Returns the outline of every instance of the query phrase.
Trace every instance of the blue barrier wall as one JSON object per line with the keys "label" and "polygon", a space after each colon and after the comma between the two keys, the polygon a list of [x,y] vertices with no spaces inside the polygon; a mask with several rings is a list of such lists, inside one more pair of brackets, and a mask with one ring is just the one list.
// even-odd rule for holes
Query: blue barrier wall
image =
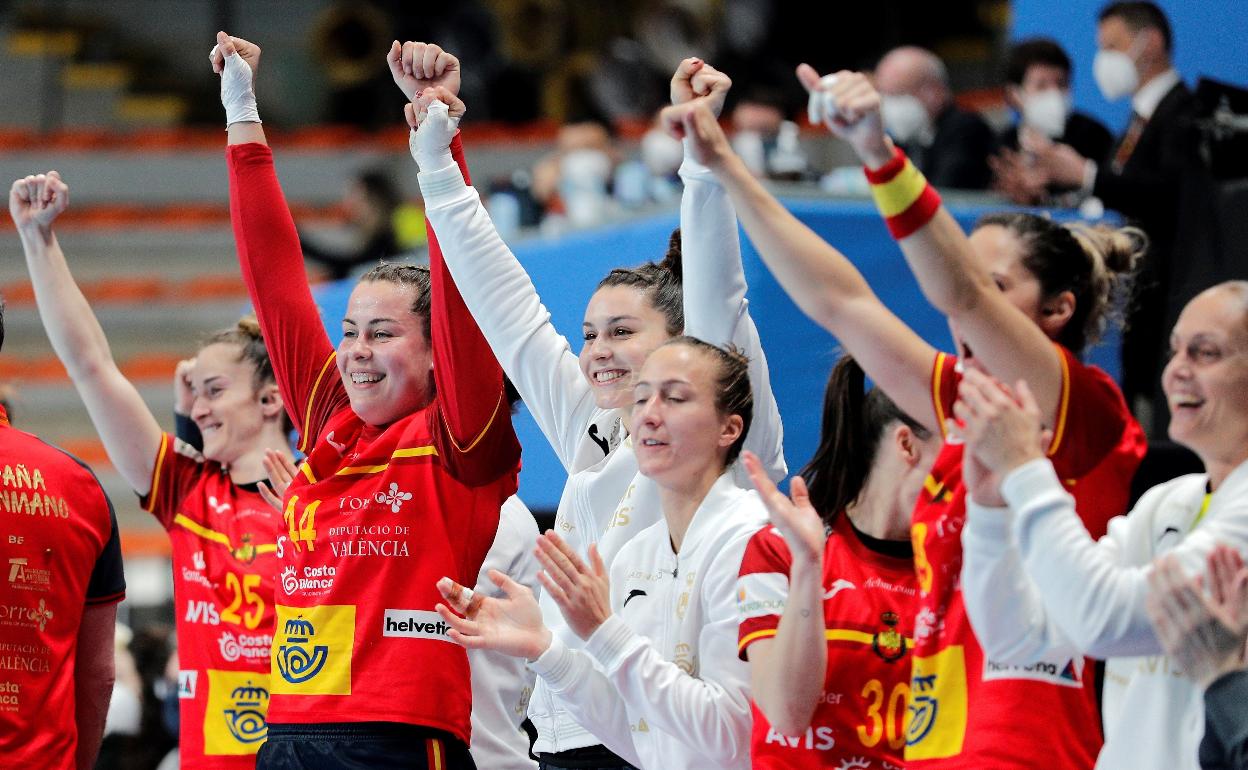
{"label": "blue barrier wall", "polygon": [[[1173,31],[1175,66],[1190,86],[1201,75],[1248,87],[1248,3],[1243,0],[1156,0],[1169,19]],[[1108,104],[1097,90],[1092,74],[1092,63],[1096,48],[1096,18],[1108,0],[1013,0],[1012,39],[1044,35],[1057,40],[1071,57],[1075,67],[1074,102],[1076,108],[1097,116],[1116,134],[1124,129],[1130,117],[1129,99]]]}
{"label": "blue barrier wall", "polygon": [[[784,422],[786,458],[794,473],[811,456],[817,444],[824,384],[837,355],[835,340],[807,319],[774,281],[745,237],[743,255],[752,312],[769,359],[773,387]],[[599,279],[615,266],[635,264],[661,256],[678,218],[673,214],[555,240],[531,240],[518,243],[514,250],[532,278],[558,329],[569,338],[573,351],[578,351],[584,306]],[[795,201],[788,204],[792,212],[853,259],[879,296],[908,324],[933,345],[949,349],[949,333],[943,318],[926,302],[873,206],[866,202]],[[525,452],[520,494],[533,510],[554,510],[567,476],[532,419],[522,411],[514,421]],[[322,287],[317,295],[332,338],[338,340],[350,282]],[[1116,350],[1109,341],[1088,358],[1117,375]],[[966,228],[989,208],[954,205],[953,214]]]}

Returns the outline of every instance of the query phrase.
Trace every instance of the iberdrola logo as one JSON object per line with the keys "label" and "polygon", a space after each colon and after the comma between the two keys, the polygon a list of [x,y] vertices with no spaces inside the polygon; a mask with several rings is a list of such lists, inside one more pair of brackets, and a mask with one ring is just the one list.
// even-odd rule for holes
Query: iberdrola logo
{"label": "iberdrola logo", "polygon": [[265,718],[269,693],[266,688],[253,685],[249,680],[246,685],[234,688],[230,696],[233,707],[223,710],[227,726],[232,736],[241,743],[256,743],[264,740],[267,735],[267,725]]}
{"label": "iberdrola logo", "polygon": [[311,622],[301,616],[286,621],[284,628],[286,638],[278,650],[277,663],[281,675],[287,682],[298,684],[313,678],[321,671],[328,657],[328,647],[324,645],[311,645],[311,641],[315,634],[315,628]]}

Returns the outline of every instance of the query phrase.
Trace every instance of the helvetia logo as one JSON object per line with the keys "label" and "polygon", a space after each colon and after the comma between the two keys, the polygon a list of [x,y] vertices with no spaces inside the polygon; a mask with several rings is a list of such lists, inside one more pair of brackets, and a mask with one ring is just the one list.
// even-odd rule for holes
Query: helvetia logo
{"label": "helvetia logo", "polygon": [[270,694],[266,688],[253,685],[249,680],[246,685],[234,688],[230,696],[232,707],[223,711],[229,733],[238,741],[244,743],[253,743],[263,741],[267,735],[267,724],[264,718]]}
{"label": "helvetia logo", "polygon": [[389,505],[393,513],[399,512],[403,502],[411,500],[413,496],[410,492],[401,491],[396,482],[391,482],[388,492],[378,492],[375,496],[376,501],[384,505]]}
{"label": "helvetia logo", "polygon": [[287,621],[284,626],[285,643],[280,646],[276,658],[279,672],[287,682],[298,684],[309,680],[316,676],[324,666],[328,656],[328,647],[324,645],[312,645],[312,640],[315,635],[315,628],[311,622],[301,616]]}
{"label": "helvetia logo", "polygon": [[387,609],[384,614],[383,623],[383,637],[419,638],[450,642],[449,633],[450,627],[436,612],[413,610]]}

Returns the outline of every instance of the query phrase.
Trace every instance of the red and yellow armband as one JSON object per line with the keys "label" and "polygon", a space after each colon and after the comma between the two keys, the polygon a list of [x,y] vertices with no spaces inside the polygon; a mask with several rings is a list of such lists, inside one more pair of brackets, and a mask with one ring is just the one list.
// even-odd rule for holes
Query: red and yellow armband
{"label": "red and yellow armband", "polygon": [[894,156],[889,162],[876,170],[864,169],[878,210],[885,220],[890,232],[895,239],[902,239],[912,234],[930,221],[941,205],[941,197],[900,149],[896,147]]}

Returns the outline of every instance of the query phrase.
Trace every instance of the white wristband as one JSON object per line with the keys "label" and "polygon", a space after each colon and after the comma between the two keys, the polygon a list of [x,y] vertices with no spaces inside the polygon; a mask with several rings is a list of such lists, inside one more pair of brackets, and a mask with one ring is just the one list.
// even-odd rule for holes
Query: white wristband
{"label": "white wristband", "polygon": [[258,113],[253,87],[253,74],[250,66],[236,52],[224,58],[224,67],[221,77],[221,100],[226,113],[227,126],[241,122],[261,123]]}
{"label": "white wristband", "polygon": [[450,145],[458,128],[459,118],[451,118],[447,104],[440,101],[433,101],[429,106],[425,117],[417,130],[409,131],[409,149],[420,170],[424,172],[434,172],[455,164],[450,149]]}

